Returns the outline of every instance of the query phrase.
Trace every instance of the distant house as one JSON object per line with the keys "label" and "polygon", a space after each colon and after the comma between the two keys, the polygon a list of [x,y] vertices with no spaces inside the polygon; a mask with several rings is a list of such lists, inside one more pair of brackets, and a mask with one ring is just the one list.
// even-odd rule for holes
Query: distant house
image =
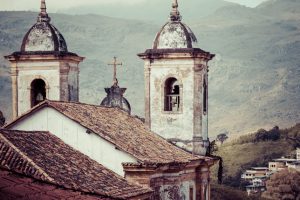
{"label": "distant house", "polygon": [[286,168],[286,166],[284,162],[273,161],[268,163],[269,166],[269,170],[273,172],[281,171],[282,170]]}
{"label": "distant house", "polygon": [[267,179],[270,175],[270,173],[267,167],[253,167],[249,170],[245,170],[247,171],[243,173],[241,177],[243,179],[249,184],[245,187],[248,194],[249,195],[253,193],[259,193],[265,191],[265,183]]}
{"label": "distant house", "polygon": [[289,168],[300,169],[300,161],[296,159],[288,158],[286,158],[282,157],[284,158],[273,159],[273,161],[271,162],[269,162],[269,170],[275,172],[280,171],[284,169]]}
{"label": "distant house", "polygon": [[269,174],[268,168],[266,167],[253,167],[249,170],[245,170],[247,171],[241,175],[241,178],[247,180],[252,181],[253,179],[260,178],[266,178]]}
{"label": "distant house", "polygon": [[264,192],[266,189],[265,185],[261,186],[257,185],[247,185],[246,187],[246,191],[248,195],[259,193]]}
{"label": "distant house", "polygon": [[145,187],[129,182],[105,167],[67,145],[58,138],[49,132],[32,131],[32,132],[9,130],[1,130],[0,131],[0,147],[1,151],[0,158],[0,199],[58,199],[116,199],[149,199],[152,192],[150,188]]}
{"label": "distant house", "polygon": [[266,190],[266,182],[270,177],[272,175],[276,173],[285,169],[290,168],[300,171],[300,162],[299,158],[300,154],[300,150],[298,147],[296,150],[296,159],[291,158],[287,158],[281,157],[283,158],[274,159],[270,162],[268,163],[268,167],[253,167],[249,170],[247,170],[241,175],[241,179],[245,180],[249,185],[245,187],[248,194],[249,195],[253,193],[258,193],[262,192]]}
{"label": "distant house", "polygon": [[121,109],[78,103],[51,101],[47,100],[35,107],[6,126],[7,129],[31,131],[49,131],[59,138],[65,143],[101,164],[105,167],[133,182],[137,183],[143,186],[152,188],[157,198],[167,196],[171,193],[183,198],[193,197],[193,199],[209,195],[210,180],[209,171],[210,167],[214,164],[215,160],[209,157],[199,156],[195,156],[169,143],[164,139],[148,130],[140,119],[132,116]]}

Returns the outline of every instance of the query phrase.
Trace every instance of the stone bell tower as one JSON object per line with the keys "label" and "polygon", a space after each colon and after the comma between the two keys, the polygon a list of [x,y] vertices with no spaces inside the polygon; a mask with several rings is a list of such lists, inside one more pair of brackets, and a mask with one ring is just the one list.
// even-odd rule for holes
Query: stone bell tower
{"label": "stone bell tower", "polygon": [[214,56],[214,55],[204,51],[198,47],[196,38],[190,28],[181,21],[181,16],[178,10],[178,5],[177,0],[174,0],[169,20],[161,29],[157,34],[152,49],[148,49],[143,53],[137,55],[144,60],[145,94],[145,123],[151,130],[159,134],[169,140],[191,151],[196,154],[205,155],[209,140],[208,137],[207,117],[208,113],[208,63]]}
{"label": "stone bell tower", "polygon": [[62,35],[50,22],[51,20],[46,11],[46,7],[45,0],[41,0],[41,10],[38,16],[37,21],[29,30],[24,37],[20,51],[13,53],[10,55],[4,57],[11,62],[12,94],[13,118],[16,118],[45,99],[65,101],[79,101],[79,64],[84,58],[68,51],[66,42]]}

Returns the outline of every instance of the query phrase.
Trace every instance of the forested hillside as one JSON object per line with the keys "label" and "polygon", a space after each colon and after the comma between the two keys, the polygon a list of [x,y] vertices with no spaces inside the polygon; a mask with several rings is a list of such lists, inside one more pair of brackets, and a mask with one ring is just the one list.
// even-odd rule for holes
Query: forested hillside
{"label": "forested hillside", "polygon": [[[277,126],[269,130],[260,129],[253,133],[241,136],[218,147],[218,150],[214,153],[222,158],[224,166],[223,177],[223,183],[228,186],[236,187],[240,187],[242,182],[240,178],[242,173],[246,170],[252,167],[268,167],[268,162],[275,158],[279,158],[283,156],[288,157],[295,157],[295,149],[300,146],[300,123],[290,128],[284,129],[280,129]],[[213,172],[216,174],[216,171]],[[212,177],[216,177],[215,175]]]}
{"label": "forested hillside", "polygon": [[[233,4],[219,4],[215,1],[209,5],[213,5],[205,15],[196,14],[185,21],[185,16],[191,16],[184,8],[182,12],[184,22],[188,24],[196,35],[201,48],[216,54],[214,61],[210,63],[209,84],[209,131],[210,136],[227,131],[231,134],[239,134],[254,131],[261,127],[268,129],[276,125],[283,127],[291,126],[300,120],[300,97],[300,56],[300,12],[297,12],[300,7],[300,2],[292,0],[277,0],[262,5],[256,8],[249,8]],[[111,86],[112,70],[107,64],[116,55],[125,65],[119,69],[118,77],[121,86],[129,88],[125,94],[132,106],[134,114],[143,116],[144,104],[144,95],[143,62],[135,55],[151,47],[155,36],[164,22],[152,22],[112,18],[99,15],[67,15],[50,13],[53,24],[64,34],[69,50],[87,58],[80,66],[80,100],[83,102],[99,104],[105,94],[103,87]],[[4,111],[6,118],[10,119],[11,113],[11,91],[8,62],[4,60],[3,56],[19,50],[23,36],[36,20],[37,13],[27,12],[0,12],[0,110]],[[166,15],[164,21],[166,21],[170,9],[168,5],[165,9]]]}

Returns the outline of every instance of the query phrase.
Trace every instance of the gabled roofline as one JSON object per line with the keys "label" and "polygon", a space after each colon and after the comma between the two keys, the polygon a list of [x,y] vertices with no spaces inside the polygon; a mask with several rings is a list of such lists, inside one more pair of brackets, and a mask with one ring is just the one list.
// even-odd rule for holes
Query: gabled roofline
{"label": "gabled roofline", "polygon": [[30,114],[36,112],[41,109],[48,106],[48,100],[47,100],[45,101],[44,101],[39,104],[38,104],[23,114],[19,116],[15,119],[14,119],[10,122],[4,126],[2,127],[5,129],[9,129],[18,122]]}
{"label": "gabled roofline", "polygon": [[[103,139],[114,145],[116,148],[128,154],[133,157],[138,161],[144,163],[149,163],[148,161],[140,159],[137,156],[123,148],[119,145],[115,143],[112,139],[105,135],[105,133],[100,132],[93,130],[89,127],[87,127],[75,118],[67,115],[56,108],[55,106],[51,105],[51,102],[56,103],[71,103],[99,107],[113,109],[117,109],[127,114],[129,114],[127,112],[121,109],[116,108],[112,107],[108,107],[96,105],[94,105],[78,102],[68,102],[60,101],[46,100],[35,106],[34,107],[3,127],[9,129],[13,126],[18,122],[30,115],[46,107],[50,107],[62,114],[66,117],[79,124],[91,132],[94,133]],[[190,163],[194,161],[200,160],[211,161],[209,160],[213,158],[202,156],[195,156],[194,159],[189,159],[189,161],[185,163]],[[167,162],[165,163],[158,163],[164,165],[169,164],[171,164]],[[131,116],[129,117],[136,118],[135,116],[128,115]],[[171,144],[175,146],[172,142]],[[179,147],[176,146],[178,149]],[[155,164],[155,162],[152,163]]]}
{"label": "gabled roofline", "polygon": [[[145,190],[144,192],[137,193],[127,197],[119,197],[114,195],[110,195],[93,191],[91,191],[79,188],[70,187],[69,185],[63,184],[59,184],[34,162],[31,158],[26,155],[17,147],[5,137],[2,133],[2,131],[6,131],[11,132],[9,131],[18,132],[23,132],[25,131],[12,130],[4,129],[0,129],[0,142],[2,141],[8,145],[11,148],[21,157],[36,170],[36,173],[32,175],[28,175],[24,173],[22,173],[16,170],[8,168],[6,168],[0,165],[0,169],[1,169],[14,173],[18,174],[22,176],[30,178],[49,184],[69,190],[80,192],[89,195],[112,199],[121,200],[130,199],[134,199],[138,197],[142,197],[150,195],[153,191],[149,188],[144,188]],[[26,131],[24,132],[33,133],[46,133],[52,135],[53,135],[51,132],[47,131]],[[118,176],[116,173],[106,168],[109,171],[117,176]],[[125,179],[128,183],[130,183],[129,181]],[[35,176],[37,174],[40,176]],[[146,189],[149,190],[146,192]]]}
{"label": "gabled roofline", "polygon": [[[13,126],[18,122],[30,115],[46,107],[50,107],[52,108],[66,117],[75,122],[81,125],[81,126],[94,133],[103,139],[116,146],[116,148],[125,152],[136,159],[137,160],[141,162],[143,162],[144,161],[137,158],[137,157],[121,147],[113,142],[110,138],[105,136],[105,134],[96,132],[97,131],[92,130],[88,127],[87,127],[75,119],[66,115],[66,114],[60,111],[54,106],[51,105],[51,102],[65,103],[69,103],[71,102],[55,101],[49,100],[45,100],[20,116],[14,120],[3,127],[4,128],[9,129]],[[103,107],[113,109],[117,109],[119,108],[114,108],[102,106],[94,105],[93,106],[99,107]],[[70,103],[74,103],[86,105],[92,105],[90,104],[76,102],[72,102]],[[129,114],[127,112],[121,109],[118,109],[127,114]],[[132,117],[134,116],[129,115]]]}

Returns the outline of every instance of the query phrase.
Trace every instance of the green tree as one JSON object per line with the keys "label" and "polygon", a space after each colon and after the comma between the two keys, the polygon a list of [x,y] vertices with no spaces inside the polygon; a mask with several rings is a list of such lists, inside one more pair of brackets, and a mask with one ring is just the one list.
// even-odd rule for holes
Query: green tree
{"label": "green tree", "polygon": [[228,138],[227,134],[229,133],[222,133],[217,135],[217,139],[216,140],[221,142],[222,145],[224,141],[228,139]]}
{"label": "green tree", "polygon": [[300,123],[290,129],[287,133],[286,138],[289,142],[293,144],[294,147],[300,147]]}
{"label": "green tree", "polygon": [[300,184],[299,186],[300,180],[300,172],[297,171],[293,169],[287,169],[279,172],[271,176],[270,180],[267,181],[267,191],[263,193],[262,197],[266,199],[279,200],[291,200],[300,199]]}

